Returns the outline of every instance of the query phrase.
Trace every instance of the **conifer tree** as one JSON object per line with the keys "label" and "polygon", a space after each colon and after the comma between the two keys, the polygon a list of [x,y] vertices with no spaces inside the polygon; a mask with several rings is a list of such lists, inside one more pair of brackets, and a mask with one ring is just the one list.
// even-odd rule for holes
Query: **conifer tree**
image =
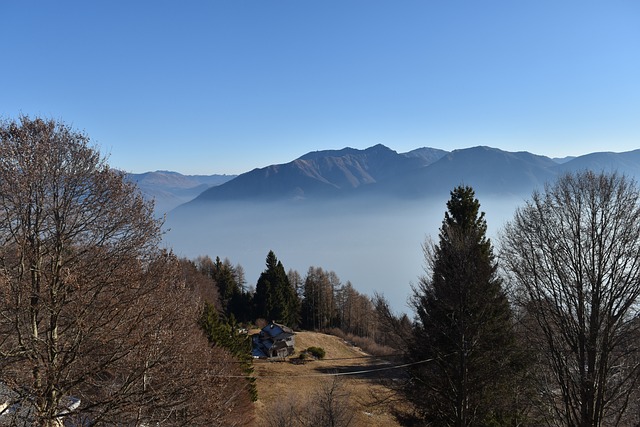
{"label": "conifer tree", "polygon": [[254,371],[253,366],[253,360],[251,354],[251,337],[246,333],[241,333],[237,324],[231,319],[225,322],[218,314],[215,308],[212,304],[205,302],[204,308],[199,323],[210,343],[218,347],[223,348],[229,352],[240,362],[240,366],[243,372],[247,375],[248,387],[248,391],[253,401],[257,400],[257,388],[255,382],[255,378],[251,377]]}
{"label": "conifer tree", "polygon": [[283,264],[278,260],[273,251],[269,251],[266,260],[266,268],[261,274],[256,285],[256,290],[254,298],[256,310],[256,317],[260,317],[264,318],[268,321],[276,321],[281,322],[289,326],[297,326],[299,319],[299,300],[294,287],[290,284],[286,273]]}
{"label": "conifer tree", "polygon": [[410,359],[415,362],[431,361],[414,365],[411,371],[412,389],[409,396],[419,409],[426,422],[433,425],[465,426],[509,423],[510,414],[504,408],[509,396],[508,382],[513,379],[513,371],[516,365],[516,344],[512,330],[510,306],[499,278],[490,240],[486,236],[486,222],[472,188],[460,186],[452,191],[440,232],[438,244],[424,244],[427,275],[421,278],[411,300],[417,316],[408,350]]}

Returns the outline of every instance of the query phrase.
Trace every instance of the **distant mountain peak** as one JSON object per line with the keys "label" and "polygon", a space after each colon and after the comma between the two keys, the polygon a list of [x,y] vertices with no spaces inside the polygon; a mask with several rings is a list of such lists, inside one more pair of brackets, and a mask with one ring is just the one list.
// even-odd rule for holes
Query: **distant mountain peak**
{"label": "distant mountain peak", "polygon": [[336,150],[320,150],[307,153],[298,158],[297,160],[315,160],[320,158],[335,157],[356,156],[364,154],[379,153],[383,153],[387,154],[394,153],[398,154],[389,148],[381,144],[377,144],[373,146],[365,149],[359,149],[348,147]]}

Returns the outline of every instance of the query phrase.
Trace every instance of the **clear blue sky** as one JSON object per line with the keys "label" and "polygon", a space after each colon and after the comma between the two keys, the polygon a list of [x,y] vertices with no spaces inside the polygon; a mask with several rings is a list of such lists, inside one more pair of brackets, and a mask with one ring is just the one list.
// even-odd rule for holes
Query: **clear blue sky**
{"label": "clear blue sky", "polygon": [[625,151],[640,148],[640,1],[513,0],[495,1],[377,0],[75,1],[36,1],[2,0],[0,6],[2,51],[0,65],[0,115],[13,118],[21,113],[60,119],[88,133],[114,166],[133,172],[166,169],[188,174],[239,173],[276,163],[285,163],[309,151],[350,147],[362,148],[381,143],[399,152],[425,146],[450,150],[478,145],[556,156],[577,155],[595,151]]}

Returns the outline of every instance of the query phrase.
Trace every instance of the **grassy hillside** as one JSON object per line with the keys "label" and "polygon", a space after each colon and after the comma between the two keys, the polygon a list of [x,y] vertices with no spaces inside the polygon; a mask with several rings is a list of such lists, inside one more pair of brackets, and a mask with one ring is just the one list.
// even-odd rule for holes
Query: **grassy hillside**
{"label": "grassy hillside", "polygon": [[[274,362],[263,360],[256,360],[254,364],[259,398],[257,405],[257,426],[271,427],[276,424],[273,419],[274,414],[296,411],[312,411],[312,407],[327,394],[332,386],[340,389],[341,407],[348,407],[353,417],[350,426],[384,427],[400,425],[392,414],[399,410],[406,410],[406,404],[397,398],[396,394],[377,380],[379,375],[396,374],[395,370],[378,371],[365,374],[332,376],[336,372],[343,373],[378,369],[391,366],[388,362],[368,356],[357,348],[350,346],[338,337],[314,332],[298,332],[296,336],[296,353],[286,361]],[[299,352],[309,347],[321,347],[326,351],[324,360],[314,360],[301,364],[295,364],[290,361],[298,357]]]}

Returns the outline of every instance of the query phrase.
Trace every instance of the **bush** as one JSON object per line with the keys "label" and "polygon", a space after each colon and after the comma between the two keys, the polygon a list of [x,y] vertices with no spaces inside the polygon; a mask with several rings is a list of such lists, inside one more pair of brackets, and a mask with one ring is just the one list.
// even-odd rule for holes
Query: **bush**
{"label": "bush", "polygon": [[308,347],[306,351],[316,358],[318,359],[322,359],[324,358],[326,354],[324,349],[320,347]]}

